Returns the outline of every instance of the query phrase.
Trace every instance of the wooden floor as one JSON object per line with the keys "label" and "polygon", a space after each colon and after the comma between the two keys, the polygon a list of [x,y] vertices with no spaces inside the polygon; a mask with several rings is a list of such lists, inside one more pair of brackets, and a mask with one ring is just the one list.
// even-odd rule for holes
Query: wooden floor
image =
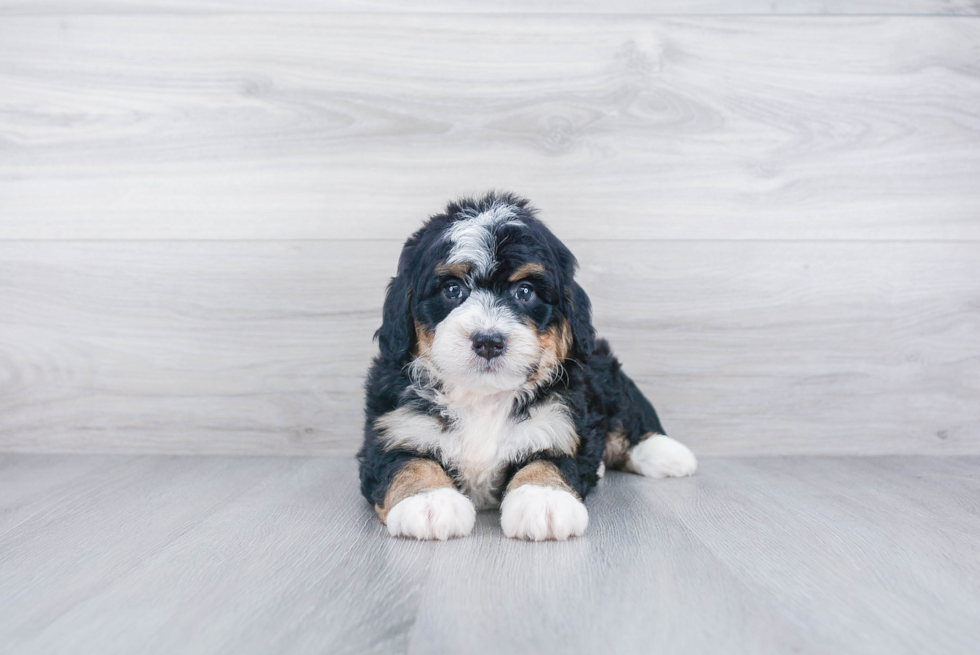
{"label": "wooden floor", "polygon": [[493,512],[481,514],[472,536],[442,544],[390,539],[356,490],[356,467],[350,458],[0,455],[0,652],[36,655],[47,653],[532,653],[976,653],[980,640],[980,457],[769,458],[704,458],[697,477],[660,482],[626,474],[609,474],[587,501],[592,521],[585,537],[565,543],[532,544],[504,539]]}

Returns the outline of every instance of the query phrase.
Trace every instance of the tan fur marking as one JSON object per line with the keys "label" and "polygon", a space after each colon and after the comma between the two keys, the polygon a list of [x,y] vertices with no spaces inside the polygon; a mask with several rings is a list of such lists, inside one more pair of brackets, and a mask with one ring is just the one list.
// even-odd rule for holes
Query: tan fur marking
{"label": "tan fur marking", "polygon": [[544,273],[545,269],[540,263],[527,263],[519,267],[512,273],[508,279],[510,282],[514,282],[532,275],[539,275]]}
{"label": "tan fur marking", "polygon": [[556,331],[556,348],[555,350],[557,358],[562,361],[567,357],[572,345],[572,337],[570,328],[568,322],[563,317]]}
{"label": "tan fur marking", "polygon": [[410,459],[395,476],[385,495],[383,506],[375,505],[375,510],[381,521],[385,523],[389,511],[401,500],[425,491],[441,488],[454,488],[454,484],[441,466],[434,461],[420,458]]}
{"label": "tan fur marking", "polygon": [[434,338],[434,333],[430,331],[423,325],[416,320],[415,326],[417,345],[417,350],[416,355],[421,356],[427,354],[432,345]]}
{"label": "tan fur marking", "polygon": [[[632,467],[629,457],[629,451],[635,444],[630,444],[626,436],[621,433],[621,427],[607,434],[603,459],[607,467],[635,472]],[[642,435],[639,439],[637,444],[655,435],[657,433],[649,432]]]}
{"label": "tan fur marking", "polygon": [[603,460],[608,468],[618,469],[622,469],[626,464],[628,460],[628,452],[630,444],[627,438],[618,429],[607,434]]}
{"label": "tan fur marking", "polygon": [[538,369],[529,381],[533,384],[549,380],[558,366],[562,363],[567,356],[571,346],[571,334],[567,321],[563,318],[559,325],[549,327],[539,335],[539,341],[542,353]]}
{"label": "tan fur marking", "polygon": [[449,275],[461,279],[465,278],[469,273],[471,266],[470,262],[461,262],[449,264],[443,262],[437,265],[434,272],[438,275]]}
{"label": "tan fur marking", "polygon": [[518,471],[507,486],[506,491],[509,492],[521,486],[528,484],[553,487],[567,491],[578,497],[574,491],[568,484],[556,465],[551,462],[538,460],[529,464]]}

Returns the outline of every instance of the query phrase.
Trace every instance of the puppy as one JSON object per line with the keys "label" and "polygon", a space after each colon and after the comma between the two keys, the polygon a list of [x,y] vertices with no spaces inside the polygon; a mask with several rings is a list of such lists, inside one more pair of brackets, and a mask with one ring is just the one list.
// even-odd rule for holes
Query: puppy
{"label": "puppy", "polygon": [[528,201],[513,195],[491,193],[481,199],[462,199],[428,220],[405,244],[384,302],[382,326],[375,335],[381,348],[370,369],[366,385],[366,425],[363,445],[358,455],[362,491],[391,535],[425,539],[445,539],[470,534],[477,509],[500,506],[502,531],[509,537],[532,540],[562,540],[583,534],[589,521],[583,500],[608,466],[652,477],[688,476],[696,471],[696,459],[689,449],[666,436],[654,408],[620,367],[607,342],[594,336],[589,297],[573,279],[577,264],[573,255],[536,216]]}

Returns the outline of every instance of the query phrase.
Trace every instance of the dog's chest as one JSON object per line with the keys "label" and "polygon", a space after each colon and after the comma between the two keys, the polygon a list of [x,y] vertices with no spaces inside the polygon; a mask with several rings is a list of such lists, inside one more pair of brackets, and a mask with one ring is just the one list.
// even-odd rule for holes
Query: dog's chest
{"label": "dog's chest", "polygon": [[440,454],[444,464],[455,473],[463,492],[468,495],[478,508],[492,507],[496,504],[495,495],[500,487],[506,466],[514,455],[513,443],[520,430],[518,423],[510,416],[509,406],[499,402],[488,401],[462,404],[458,403],[449,406],[449,413],[452,418],[451,428],[443,434]]}
{"label": "dog's chest", "polygon": [[572,453],[577,443],[574,427],[564,406],[553,402],[532,408],[528,416],[515,418],[511,413],[512,398],[489,398],[467,403],[453,403],[448,405],[452,426],[443,433],[439,450],[444,465],[454,472],[462,491],[467,494],[478,508],[496,507],[496,496],[502,485],[507,466],[537,452],[546,451]]}

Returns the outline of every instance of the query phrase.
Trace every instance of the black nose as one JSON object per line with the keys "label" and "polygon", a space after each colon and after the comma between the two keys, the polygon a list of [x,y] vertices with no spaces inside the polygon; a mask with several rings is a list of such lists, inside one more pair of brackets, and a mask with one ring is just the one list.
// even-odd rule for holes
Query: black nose
{"label": "black nose", "polygon": [[499,333],[490,333],[482,332],[476,334],[472,337],[473,347],[478,355],[488,360],[488,361],[502,354],[505,348],[505,339],[503,335]]}

